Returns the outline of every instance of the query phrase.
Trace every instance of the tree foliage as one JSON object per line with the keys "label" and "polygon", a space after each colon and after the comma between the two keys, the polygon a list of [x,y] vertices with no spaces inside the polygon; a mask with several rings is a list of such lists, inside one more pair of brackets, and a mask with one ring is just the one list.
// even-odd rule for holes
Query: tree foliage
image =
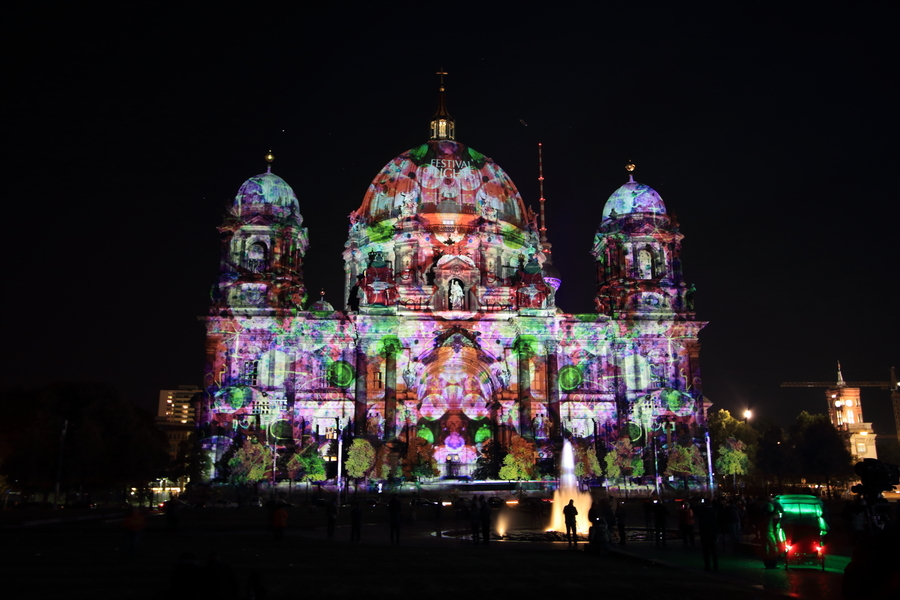
{"label": "tree foliage", "polygon": [[745,444],[739,440],[733,438],[729,438],[724,445],[721,445],[718,450],[718,457],[715,462],[716,471],[722,474],[731,475],[744,475],[748,474],[750,465],[748,456],[745,451]]}
{"label": "tree foliage", "polygon": [[478,480],[499,479],[500,466],[505,458],[505,453],[499,443],[495,444],[493,440],[489,438],[482,446],[482,451],[476,459],[476,465],[473,474],[474,479]]}
{"label": "tree foliage", "polygon": [[580,478],[588,478],[601,477],[603,473],[594,446],[583,440],[578,440],[574,446],[575,470],[575,475]]}
{"label": "tree foliage", "polygon": [[635,476],[641,476],[643,473],[643,463],[638,458],[641,474],[634,472],[635,466],[635,462],[634,449],[631,440],[628,436],[622,436],[616,442],[613,451],[615,464],[618,468],[621,476],[627,476],[631,474]]}
{"label": "tree foliage", "polygon": [[151,414],[123,401],[111,386],[89,382],[64,382],[33,390],[12,390],[1,393],[0,401],[5,417],[17,425],[0,435],[0,473],[24,493],[45,492],[53,489],[59,470],[61,490],[77,488],[86,491],[144,485],[149,481],[164,475],[169,460],[166,436],[156,427]]}
{"label": "tree foliage", "polygon": [[808,479],[816,479],[830,487],[833,479],[851,476],[853,460],[840,433],[833,426],[826,415],[822,414],[811,415],[804,410],[798,417],[790,432],[791,443],[794,456],[794,465],[800,475]]}
{"label": "tree foliage", "polygon": [[617,478],[621,476],[622,470],[617,461],[616,453],[610,452],[604,457],[604,473],[607,478]]}
{"label": "tree foliage", "polygon": [[508,454],[504,458],[503,465],[500,470],[499,477],[504,480],[525,480],[534,478],[535,464],[534,445],[521,436],[513,436]]}
{"label": "tree foliage", "polygon": [[711,446],[713,450],[713,461],[715,465],[720,457],[719,452],[721,448],[729,448],[727,440],[732,439],[743,443],[743,452],[748,458],[748,463],[753,464],[756,455],[758,443],[760,436],[759,432],[743,420],[733,417],[729,410],[721,409],[709,414],[709,430]]}
{"label": "tree foliage", "polygon": [[244,440],[227,462],[229,470],[229,482],[238,485],[266,480],[272,466],[272,458],[271,449],[267,446],[249,438]]}
{"label": "tree foliage", "polygon": [[693,445],[685,446],[676,443],[668,450],[666,474],[683,477],[704,475],[703,460],[698,447]]}
{"label": "tree foliage", "polygon": [[288,473],[292,480],[307,482],[318,482],[323,481],[327,478],[325,462],[320,453],[316,444],[312,443],[299,452],[294,453],[288,463]]}
{"label": "tree foliage", "polygon": [[439,470],[436,463],[433,446],[423,438],[416,436],[407,444],[407,451],[402,464],[402,472],[407,481],[417,481],[421,478],[430,478],[439,474]]}
{"label": "tree foliage", "polygon": [[375,449],[369,441],[363,438],[355,438],[348,450],[346,464],[346,470],[349,477],[358,479],[367,476],[374,464],[375,460]]}

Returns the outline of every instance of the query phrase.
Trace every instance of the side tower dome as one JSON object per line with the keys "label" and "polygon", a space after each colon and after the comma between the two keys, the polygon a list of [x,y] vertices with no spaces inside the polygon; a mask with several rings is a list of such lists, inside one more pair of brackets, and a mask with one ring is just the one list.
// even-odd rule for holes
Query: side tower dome
{"label": "side tower dome", "polygon": [[683,320],[693,320],[693,286],[688,287],[683,281],[680,256],[682,235],[673,219],[667,213],[666,207],[660,195],[650,187],[636,182],[630,174],[629,181],[615,191],[606,202],[591,252],[597,263],[598,292],[595,301],[597,311],[615,318],[636,319],[656,319],[676,315]]}
{"label": "side tower dome", "polygon": [[303,227],[297,198],[292,188],[269,168],[266,172],[246,180],[240,188],[219,229],[222,236],[222,253],[219,282],[214,289],[212,311],[216,312],[225,308],[240,309],[244,311],[282,309],[301,307],[306,295],[302,271],[303,258],[308,247],[307,229]]}

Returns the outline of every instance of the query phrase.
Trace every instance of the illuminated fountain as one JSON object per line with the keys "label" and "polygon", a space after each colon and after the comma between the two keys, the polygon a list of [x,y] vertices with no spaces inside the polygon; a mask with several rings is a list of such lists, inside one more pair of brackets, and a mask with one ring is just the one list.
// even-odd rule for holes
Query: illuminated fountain
{"label": "illuminated fountain", "polygon": [[578,533],[586,535],[589,530],[588,512],[591,507],[592,499],[590,494],[579,491],[575,472],[574,452],[570,442],[566,440],[563,446],[560,471],[560,486],[554,493],[551,521],[548,531],[566,532],[563,508],[568,504],[569,500],[573,500],[578,512],[576,523]]}

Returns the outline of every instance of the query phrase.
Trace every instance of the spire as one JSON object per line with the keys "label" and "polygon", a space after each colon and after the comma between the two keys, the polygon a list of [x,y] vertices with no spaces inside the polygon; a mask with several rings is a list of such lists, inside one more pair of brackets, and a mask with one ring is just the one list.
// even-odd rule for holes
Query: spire
{"label": "spire", "polygon": [[629,175],[629,183],[634,183],[633,173],[636,167],[634,163],[630,160],[629,160],[627,165],[625,167],[626,171],[628,171]]}
{"label": "spire", "polygon": [[542,144],[538,143],[539,159],[539,166],[540,214],[540,240],[541,250],[545,257],[542,269],[543,278],[553,289],[555,293],[559,288],[561,284],[561,280],[559,272],[554,266],[552,262],[552,245],[548,240],[546,233],[545,202],[543,185],[544,181],[543,173],[542,152]]}
{"label": "spire", "polygon": [[271,164],[274,160],[274,153],[273,155],[271,148],[268,153],[265,155],[265,159],[268,164],[267,167],[267,173],[271,173]]}
{"label": "spire", "polygon": [[441,70],[436,73],[440,76],[439,97],[438,109],[431,121],[431,140],[455,140],[455,124],[453,119],[448,112],[446,108],[445,97],[445,90],[443,78],[447,73]]}
{"label": "spire", "polygon": [[540,240],[543,251],[547,254],[549,259],[551,245],[548,241],[546,234],[545,203],[543,184],[544,182],[542,160],[542,144],[538,143],[539,157],[539,186],[540,196],[539,200],[540,206]]}
{"label": "spire", "polygon": [[837,361],[837,382],[836,387],[841,388],[847,386],[842,376],[840,363],[841,362]]}

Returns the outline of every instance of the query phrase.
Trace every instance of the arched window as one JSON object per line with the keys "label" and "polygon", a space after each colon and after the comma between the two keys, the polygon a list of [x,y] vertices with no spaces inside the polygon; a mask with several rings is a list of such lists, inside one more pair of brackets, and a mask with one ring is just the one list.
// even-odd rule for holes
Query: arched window
{"label": "arched window", "polygon": [[265,244],[261,242],[256,242],[251,244],[247,252],[247,269],[253,272],[263,272],[267,267],[267,248]]}

